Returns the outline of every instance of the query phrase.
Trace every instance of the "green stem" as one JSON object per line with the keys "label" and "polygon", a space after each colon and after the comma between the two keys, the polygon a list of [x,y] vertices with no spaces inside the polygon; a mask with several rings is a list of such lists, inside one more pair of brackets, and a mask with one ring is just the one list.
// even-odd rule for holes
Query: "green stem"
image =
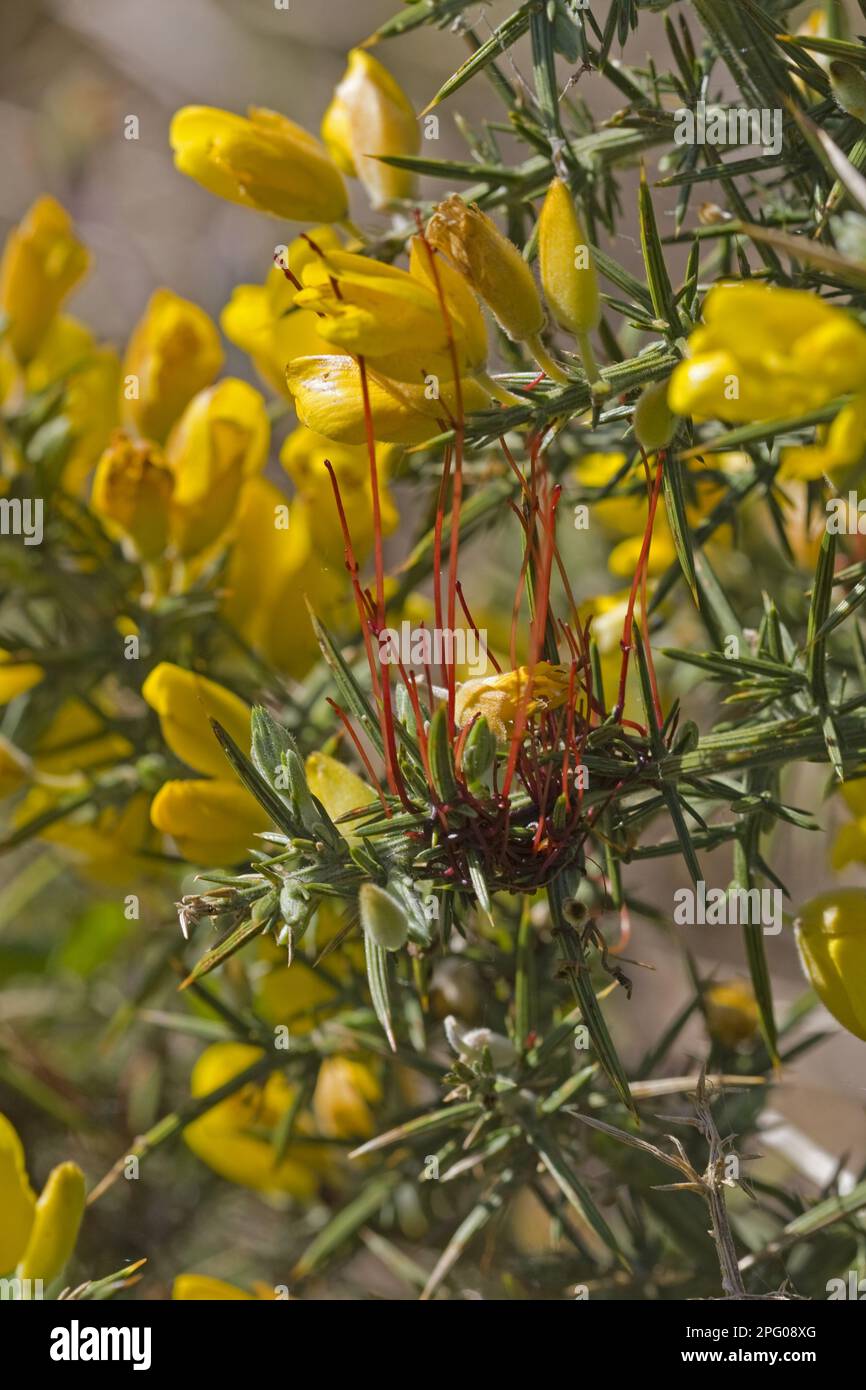
{"label": "green stem", "polygon": [[526,340],[526,346],[538,364],[550,379],[560,385],[568,385],[573,384],[572,380],[559,366],[548,352],[541,340],[540,335],[536,334]]}

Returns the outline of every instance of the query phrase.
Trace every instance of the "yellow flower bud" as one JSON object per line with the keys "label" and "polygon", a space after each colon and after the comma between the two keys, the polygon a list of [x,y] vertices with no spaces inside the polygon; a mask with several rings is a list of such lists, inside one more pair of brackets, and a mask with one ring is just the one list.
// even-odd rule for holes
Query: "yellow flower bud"
{"label": "yellow flower bud", "polygon": [[130,338],[122,369],[124,380],[121,418],[144,436],[163,443],[172,425],[193,397],[212,382],[223,363],[223,353],[217,329],[210,317],[198,306],[163,288],[155,291]]}
{"label": "yellow flower bud", "polygon": [[730,1049],[751,1039],[758,1033],[759,1013],[753,991],[746,982],[739,980],[726,980],[714,983],[707,988],[704,995],[704,1002],[708,1030],[712,1038]]}
{"label": "yellow flower bud", "polygon": [[[318,316],[310,309],[298,309],[294,303],[296,288],[279,267],[274,265],[262,285],[238,285],[220,316],[220,324],[226,337],[250,356],[258,372],[272,388],[283,394],[287,392],[285,377],[286,366],[294,357],[328,352],[328,345],[320,335]],[[302,276],[304,268],[316,254],[304,238],[297,238],[286,247],[283,260],[297,280]],[[310,238],[323,251],[336,250],[340,244],[337,234],[330,226],[317,226],[310,231]]]}
{"label": "yellow flower bud", "polygon": [[213,681],[172,663],[161,662],[151,671],[142,687],[142,696],[159,717],[162,735],[172,752],[197,772],[219,778],[229,776],[229,765],[211,728],[210,719],[217,720],[243,751],[248,753],[250,742],[250,707],[237,695]]}
{"label": "yellow flower bud", "polygon": [[[457,690],[455,705],[455,718],[459,727],[469,724],[476,714],[482,714],[498,740],[504,742],[509,738],[513,730],[529,679],[529,667],[522,666],[517,669],[466,681]],[[568,667],[557,666],[545,661],[539,661],[533,669],[531,694],[526,704],[526,716],[530,717],[544,709],[554,710],[561,707],[569,700],[570,674]]]}
{"label": "yellow flower bud", "polygon": [[432,246],[443,252],[491,310],[507,334],[514,340],[531,340],[539,334],[544,324],[544,310],[531,270],[516,247],[500,231],[490,217],[474,204],[467,204],[458,195],[451,195],[436,207],[427,227],[426,235]]}
{"label": "yellow flower bud", "polygon": [[[299,419],[317,433],[346,444],[363,444],[367,438],[359,367],[354,358],[346,356],[312,356],[296,359],[288,365],[286,377]],[[442,379],[437,393],[427,386],[395,381],[368,371],[368,384],[374,436],[378,441],[406,444],[424,443],[449,427],[459,410],[455,382]],[[478,383],[468,378],[461,381],[462,404],[465,414],[488,408],[489,396]]]}
{"label": "yellow flower bud", "polygon": [[833,889],[814,898],[804,905],[795,922],[797,941],[804,970],[822,1003],[844,1028],[866,1042],[866,890],[852,887]]}
{"label": "yellow flower bud", "polygon": [[240,379],[226,378],[199,394],[189,403],[166,443],[166,460],[175,478],[170,521],[171,541],[180,555],[186,557],[197,554],[220,538],[235,514],[243,482],[261,471],[267,459],[270,436],[270,425],[264,400],[256,389]]}
{"label": "yellow flower bud", "polygon": [[340,173],[320,143],[304,129],[278,113],[262,108],[249,107],[247,118],[212,107],[188,106],[176,112],[169,134],[177,168],[210,191],[230,201],[283,218],[307,222],[335,222],[346,218],[348,207],[346,190]]}
{"label": "yellow flower bud", "polygon": [[667,381],[649,383],[645,385],[635,407],[633,421],[635,437],[646,452],[651,453],[666,447],[670,442],[675,431],[676,423],[675,418],[668,404],[668,385]]}
{"label": "yellow flower bud", "polygon": [[350,51],[346,73],[338,85],[322,122],[321,135],[330,153],[341,172],[360,178],[375,208],[380,208],[392,200],[412,197],[414,184],[413,173],[378,162],[378,156],[413,155],[419,150],[420,137],[413,107],[399,85],[383,65],[366,50],[357,48]]}
{"label": "yellow flower bud", "polygon": [[61,1274],[74,1249],[84,1212],[86,1191],[84,1175],[79,1166],[72,1162],[64,1162],[52,1170],[36,1204],[33,1223],[26,1249],[16,1272],[20,1279],[42,1279],[47,1285]]}
{"label": "yellow flower bud", "polygon": [[27,362],[35,353],[66,296],[86,272],[90,262],[89,252],[75,237],[71,218],[64,208],[49,195],[38,199],[8,237],[0,264],[0,308],[9,320],[7,337],[19,362]]}
{"label": "yellow flower bud", "polygon": [[341,1056],[333,1056],[324,1059],[320,1065],[313,1100],[313,1111],[318,1129],[325,1137],[343,1139],[368,1139],[375,1133],[376,1124],[373,1108],[382,1099],[382,1089],[372,1068],[365,1063]]}
{"label": "yellow flower bud", "polygon": [[585,231],[570,193],[564,182],[557,178],[552,181],[541,209],[538,226],[538,248],[540,276],[545,299],[553,317],[560,327],[578,337],[597,329],[601,316],[601,303],[596,273]]}
{"label": "yellow flower bud", "polygon": [[168,536],[169,508],[175,480],[158,446],[146,442],[134,443],[122,431],[118,431],[99,461],[94,478],[91,508],[103,521],[111,535],[128,539],[141,560],[152,560],[163,553]]}
{"label": "yellow flower bud", "polygon": [[30,662],[17,663],[13,661],[12,654],[4,649],[0,648],[0,707],[30,690],[44,678],[45,670],[37,664]]}
{"label": "yellow flower bud", "polygon": [[[294,1102],[296,1089],[281,1072],[273,1072],[261,1083],[251,1082],[209,1110],[184,1130],[184,1141],[201,1160],[228,1181],[266,1193],[287,1193],[301,1200],[312,1201],[331,1164],[325,1149],[312,1144],[289,1144],[279,1162],[271,1136]],[[194,1097],[205,1096],[228,1082],[266,1055],[257,1047],[241,1043],[217,1043],[206,1049],[196,1063],[191,1078],[191,1092]],[[296,1119],[297,1134],[307,1137],[314,1131],[309,1115],[303,1111]]]}

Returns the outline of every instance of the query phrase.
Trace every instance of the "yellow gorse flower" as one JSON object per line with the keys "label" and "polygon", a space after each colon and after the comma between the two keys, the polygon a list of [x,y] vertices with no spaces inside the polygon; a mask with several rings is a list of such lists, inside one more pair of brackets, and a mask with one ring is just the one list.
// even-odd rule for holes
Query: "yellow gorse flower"
{"label": "yellow gorse flower", "polygon": [[198,394],[189,404],[167,440],[165,458],[174,478],[170,522],[171,541],[178,554],[184,557],[195,555],[219,539],[233,518],[243,484],[265,467],[270,439],[270,425],[264,400],[256,389],[238,378],[226,378]]}
{"label": "yellow gorse flower", "polygon": [[466,371],[467,355],[464,344],[468,334],[453,299],[446,312],[430,278],[419,273],[420,257],[415,258],[415,273],[346,251],[332,251],[307,263],[302,273],[304,288],[295,297],[296,306],[319,313],[318,334],[340,351],[364,357],[378,373],[397,380],[424,384],[429,377],[453,378],[454,371],[448,336],[454,340],[458,370]]}
{"label": "yellow gorse flower", "polygon": [[38,1199],[32,1189],[27,1175],[23,1148],[17,1133],[8,1119],[0,1113],[0,1274],[14,1273],[20,1279],[41,1280],[47,1285],[60,1276],[74,1249],[84,1211],[85,1199],[85,1178],[79,1166],[71,1162],[61,1163],[52,1170]]}
{"label": "yellow gorse flower", "polygon": [[[238,285],[220,316],[220,324],[227,338],[249,355],[259,373],[268,384],[282,394],[286,394],[285,368],[294,357],[328,352],[328,345],[319,332],[319,318],[312,309],[301,309],[294,305],[296,289],[280,267],[274,265],[261,285]],[[296,238],[285,250],[283,262],[298,280],[316,253],[304,238]],[[322,251],[337,250],[340,244],[336,233],[330,226],[316,226],[308,235]]]}
{"label": "yellow gorse flower", "polygon": [[[256,476],[243,487],[232,532],[224,586],[223,614],[251,646],[277,669],[299,680],[315,661],[319,650],[305,601],[326,622],[333,623],[348,594],[348,583],[341,545],[341,534],[334,502],[315,510],[299,497],[289,503],[287,497],[266,478]],[[319,538],[325,537],[323,552],[313,534],[313,525]]]}
{"label": "yellow gorse flower", "polygon": [[806,291],[774,288],[751,282],[715,286],[704,303],[704,324],[689,337],[690,357],[673,370],[667,402],[675,413],[746,422],[782,417],[818,408],[841,394],[866,390],[866,332],[849,314]]}
{"label": "yellow gorse flower", "polygon": [[244,701],[217,683],[165,661],[154,668],[142,686],[142,696],[159,716],[162,733],[168,747],[193,770],[203,774],[204,780],[176,779],[166,782],[157,793],[150,808],[151,824],[174,840],[184,857],[194,863],[233,864],[245,858],[256,834],[269,826],[268,818],[256,800],[234,777],[210,726],[210,718],[216,719],[245,752],[250,744],[250,710]]}
{"label": "yellow gorse flower", "polygon": [[379,208],[393,200],[411,198],[414,186],[413,173],[379,162],[378,156],[413,155],[419,150],[420,137],[413,107],[396,81],[382,64],[366,50],[357,48],[349,52],[347,69],[323,118],[321,134],[330,154],[341,171],[362,181],[374,207]]}
{"label": "yellow gorse flower", "polygon": [[[346,444],[363,444],[366,438],[364,407],[359,365],[354,358],[347,356],[311,356],[296,359],[287,366],[286,378],[299,420],[316,433]],[[459,414],[458,393],[454,382],[443,380],[436,394],[427,385],[398,382],[369,371],[368,386],[374,436],[378,441],[411,445],[425,442],[435,437]],[[489,397],[481,385],[470,378],[462,378],[459,391],[465,413],[485,409],[489,404]]]}
{"label": "yellow gorse flower", "polygon": [[[353,546],[357,558],[363,561],[370,552],[374,533],[369,458],[366,446],[339,444],[301,426],[286,437],[280,452],[280,462],[297,488],[297,497],[292,506],[290,525],[305,524],[316,550],[335,566],[344,561],[344,542],[325,459],[331,464],[339,485],[342,503],[350,524]],[[398,513],[387,484],[400,456],[400,450],[393,445],[377,444],[376,453],[381,528],[383,536],[392,533],[398,523]]]}
{"label": "yellow gorse flower", "polygon": [[170,505],[174,484],[174,475],[167,466],[160,447],[147,442],[135,442],[119,430],[99,461],[94,478],[91,508],[102,520],[110,534],[127,539],[142,560],[151,560],[162,554],[168,538]]}
{"label": "yellow gorse flower", "polygon": [[382,1100],[382,1089],[376,1074],[368,1064],[347,1057],[333,1056],[324,1059],[320,1065],[312,1105],[318,1130],[323,1136],[342,1139],[367,1139],[375,1133],[375,1118],[374,1107]]}
{"label": "yellow gorse flower", "polygon": [[346,190],[340,173],[320,143],[304,129],[280,114],[263,108],[249,107],[247,118],[213,107],[187,106],[178,111],[171,122],[170,137],[176,167],[210,191],[229,201],[283,218],[307,222],[339,222],[347,216],[348,207]]}
{"label": "yellow gorse flower", "polygon": [[99,344],[86,326],[70,316],[58,315],[52,322],[25,371],[25,382],[28,392],[38,393],[62,381],[64,390],[63,413],[69,427],[71,442],[63,464],[62,481],[65,490],[79,494],[90,472],[106,446],[119,418],[120,380],[120,361],[115,348]]}
{"label": "yellow gorse flower", "polygon": [[569,699],[570,672],[568,667],[555,665],[546,661],[539,661],[532,670],[530,696],[526,701],[526,692],[530,679],[530,667],[524,666],[508,671],[463,682],[456,692],[455,719],[459,727],[466,725],[477,715],[483,715],[498,741],[506,741],[513,731],[521,705],[525,701],[526,716],[531,717],[544,710],[561,708]]}
{"label": "yellow gorse flower", "polygon": [[250,709],[242,699],[210,679],[168,662],[162,662],[151,671],[141,688],[143,697],[159,717],[163,738],[173,753],[195,771],[216,778],[227,775],[228,764],[213,734],[209,719],[216,719],[244,750],[249,742]]}
{"label": "yellow gorse flower", "polygon": [[124,380],[121,412],[123,421],[144,436],[162,443],[173,425],[192,398],[214,380],[223,363],[223,352],[216,326],[206,312],[193,303],[164,288],[155,291],[129,340],[122,368]]}
{"label": "yellow gorse flower", "polygon": [[173,1301],[237,1301],[274,1300],[275,1294],[271,1287],[258,1282],[253,1285],[256,1293],[250,1293],[236,1285],[215,1277],[193,1273],[185,1273],[176,1276],[173,1283],[171,1296]]}
{"label": "yellow gorse flower", "polygon": [[[251,1082],[211,1108],[184,1130],[185,1141],[199,1158],[226,1180],[268,1194],[286,1193],[301,1200],[312,1200],[330,1164],[326,1150],[311,1144],[290,1144],[278,1163],[274,1139],[277,1127],[295,1101],[296,1088],[281,1074],[273,1071],[262,1083]],[[217,1043],[208,1048],[197,1060],[190,1080],[193,1098],[208,1095],[266,1056],[260,1048],[242,1043]],[[306,1138],[314,1131],[310,1116],[303,1111],[296,1119],[296,1133]]]}
{"label": "yellow gorse flower", "polygon": [[19,224],[8,237],[0,264],[0,308],[8,318],[7,337],[19,362],[26,363],[34,356],[63,301],[89,268],[90,254],[75,236],[71,217],[53,197],[43,196],[36,201]]}
{"label": "yellow gorse flower", "polygon": [[708,1030],[712,1038],[726,1047],[733,1048],[757,1035],[759,1023],[759,1013],[753,990],[747,982],[735,979],[718,981],[708,986],[704,994],[704,1005]]}
{"label": "yellow gorse flower", "polygon": [[0,707],[30,690],[44,678],[45,670],[37,664],[30,662],[15,662],[9,652],[0,647]]}
{"label": "yellow gorse flower", "polygon": [[795,922],[797,941],[804,970],[823,1004],[845,1029],[866,1042],[866,889],[851,887],[831,890],[814,898],[804,905]]}

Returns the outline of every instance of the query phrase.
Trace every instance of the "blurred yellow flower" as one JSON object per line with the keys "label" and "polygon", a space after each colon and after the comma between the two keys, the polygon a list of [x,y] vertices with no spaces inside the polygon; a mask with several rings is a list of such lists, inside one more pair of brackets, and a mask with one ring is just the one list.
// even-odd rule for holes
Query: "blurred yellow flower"
{"label": "blurred yellow flower", "polygon": [[[287,1194],[306,1202],[312,1199],[330,1165],[325,1148],[311,1144],[290,1142],[278,1163],[274,1140],[275,1130],[294,1102],[296,1090],[279,1071],[272,1071],[262,1082],[249,1082],[187,1126],[183,1133],[186,1143],[199,1158],[226,1180],[268,1194]],[[220,1088],[266,1056],[260,1048],[242,1043],[220,1043],[210,1046],[197,1060],[191,1076],[191,1094],[198,1099]],[[299,1137],[307,1137],[314,1131],[310,1116],[303,1111],[296,1119],[296,1132]]]}
{"label": "blurred yellow flower", "polygon": [[131,425],[143,436],[163,443],[170,429],[193,397],[213,381],[222,365],[224,356],[217,328],[204,309],[162,287],[153,293],[129,340],[122,367],[123,381],[121,412],[123,423]]}
{"label": "blurred yellow flower", "polygon": [[382,1088],[372,1067],[366,1063],[341,1056],[324,1058],[320,1066],[313,1098],[313,1111],[318,1129],[323,1136],[341,1139],[365,1139],[373,1136],[376,1126],[374,1107],[382,1100]]}
{"label": "blurred yellow flower", "polygon": [[[338,481],[343,507],[348,520],[354,552],[361,563],[371,551],[374,536],[369,457],[366,445],[345,445],[326,438],[301,425],[286,438],[280,452],[280,462],[295,484],[298,496],[305,505],[305,516],[314,548],[335,565],[343,564],[344,542],[331,481],[324,460],[330,462]],[[395,529],[399,518],[387,481],[400,457],[400,450],[393,445],[377,444],[376,451],[380,515],[382,535],[388,535]]]}
{"label": "blurred yellow flower", "polygon": [[348,582],[342,555],[338,519],[333,503],[314,517],[318,538],[329,537],[322,550],[313,539],[311,509],[299,498],[291,501],[265,477],[252,478],[243,488],[236,517],[225,580],[224,614],[245,640],[280,671],[299,680],[316,659],[319,650],[304,598],[324,621],[331,622],[346,599]]}
{"label": "blurred yellow flower", "polygon": [[708,986],[704,994],[704,1003],[708,1030],[712,1038],[727,1047],[732,1048],[755,1037],[759,1027],[759,1012],[752,988],[746,981],[731,979],[716,982]]}
{"label": "blurred yellow flower", "polygon": [[91,498],[91,508],[101,519],[110,535],[129,541],[138,557],[146,561],[153,560],[162,554],[168,538],[170,505],[174,486],[174,475],[166,465],[162,449],[148,441],[134,442],[122,430],[116,432],[96,467]]}
{"label": "blurred yellow flower", "polygon": [[813,445],[788,447],[781,450],[781,464],[778,474],[779,481],[815,481],[826,475],[835,483],[841,482],[847,472],[861,462],[866,451],[866,394],[860,394],[840,410],[828,427],[818,430],[818,441]]}
{"label": "blurred yellow flower", "polygon": [[[313,431],[342,443],[361,444],[366,440],[364,405],[359,367],[354,358],[347,356],[311,356],[296,359],[287,366],[287,382],[299,419]],[[442,381],[437,392],[426,386],[394,381],[368,371],[368,387],[374,437],[381,442],[415,444],[426,442],[450,427],[459,412],[458,395],[454,381]],[[465,414],[489,407],[489,396],[478,383],[468,378],[460,382],[460,396]]]}
{"label": "blurred yellow flower", "polygon": [[28,392],[39,393],[59,382],[63,383],[62,411],[70,429],[71,443],[63,465],[62,483],[66,489],[75,494],[80,493],[87,477],[107,443],[119,417],[120,360],[114,348],[98,344],[87,327],[70,316],[59,315],[51,323],[36,354],[27,365],[25,381]]}
{"label": "blurred yellow flower", "polygon": [[[287,364],[295,357],[328,352],[328,345],[319,333],[318,317],[312,310],[295,307],[296,288],[280,267],[274,265],[261,285],[243,284],[236,287],[219,317],[224,336],[249,355],[261,377],[274,389],[283,395],[287,394],[285,374]],[[299,237],[286,247],[283,259],[296,279],[300,279],[305,266],[316,254],[304,238]],[[330,226],[317,226],[310,231],[309,236],[322,251],[337,249],[340,244],[337,234]]]}
{"label": "blurred yellow flower", "polygon": [[61,304],[89,267],[90,253],[75,237],[72,220],[64,208],[51,196],[41,196],[32,206],[19,225],[9,233],[0,263],[0,308],[8,318],[7,337],[19,362],[27,363],[36,352]]}
{"label": "blurred yellow flower", "polygon": [[26,782],[29,770],[29,759],[0,735],[0,798],[4,798],[19,790]]}
{"label": "blurred yellow flower", "polygon": [[750,281],[715,286],[704,302],[704,324],[689,337],[691,356],[674,369],[667,398],[674,413],[742,422],[757,421],[810,411],[845,393],[866,389],[866,331],[844,310],[830,304],[809,291],[780,289]]}
{"label": "blurred yellow flower", "polygon": [[340,173],[320,143],[304,129],[278,113],[262,108],[249,107],[247,118],[213,107],[187,106],[178,111],[171,122],[170,137],[176,167],[210,191],[230,201],[283,218],[308,222],[339,222],[347,216],[348,207],[346,190]]}
{"label": "blurred yellow flower", "polygon": [[803,906],[795,922],[797,941],[804,970],[825,1007],[853,1035],[866,1042],[866,888],[835,888],[814,898]]}
{"label": "blurred yellow flower", "polygon": [[0,647],[0,707],[33,688],[44,678],[45,670],[34,662],[15,662],[11,653]]}
{"label": "blurred yellow flower", "polygon": [[274,1300],[276,1295],[271,1287],[259,1282],[254,1285],[256,1293],[250,1293],[240,1287],[223,1280],[210,1276],[192,1273],[179,1274],[174,1280],[171,1294],[173,1301],[213,1301]]}
{"label": "blurred yellow flower", "polygon": [[24,1151],[16,1131],[8,1119],[0,1112],[0,1273],[13,1273],[20,1279],[41,1280],[47,1285],[60,1276],[74,1249],[84,1211],[85,1197],[85,1179],[80,1167],[73,1162],[64,1162],[52,1169],[38,1199],[31,1187],[26,1171]]}
{"label": "blurred yellow flower", "polygon": [[174,478],[170,518],[170,537],[176,552],[184,558],[196,555],[221,537],[234,516],[243,483],[265,467],[270,439],[270,425],[264,400],[256,389],[240,379],[226,378],[193,397],[169,435],[164,456]]}
{"label": "blurred yellow flower", "polygon": [[[342,816],[367,805],[376,798],[376,793],[367,782],[336,759],[317,750],[307,756],[305,767],[310,792],[321,802],[331,819],[338,822]],[[352,841],[352,826],[337,826],[348,840]]]}
{"label": "blurred yellow flower", "polygon": [[382,64],[366,50],[357,48],[349,52],[347,69],[323,118],[321,135],[335,163],[343,173],[361,179],[374,207],[380,208],[392,200],[411,198],[415,179],[411,172],[380,163],[377,156],[416,155],[420,146],[420,135],[413,107],[396,81]]}

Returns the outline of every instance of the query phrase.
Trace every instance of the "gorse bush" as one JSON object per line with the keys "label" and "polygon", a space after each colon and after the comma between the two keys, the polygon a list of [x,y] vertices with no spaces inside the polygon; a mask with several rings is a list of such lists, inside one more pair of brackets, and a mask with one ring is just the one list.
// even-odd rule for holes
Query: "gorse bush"
{"label": "gorse bush", "polygon": [[[47,1130],[53,1167],[37,1202],[16,1128],[0,1115],[0,1275],[91,1299],[133,1287],[182,1298],[369,1297],[369,1267],[395,1298],[819,1298],[863,1258],[866,1177],[838,1169],[830,1182],[781,1158],[753,1162],[776,1088],[825,1033],[806,1024],[820,1001],[825,1026],[866,1041],[866,889],[837,884],[838,871],[866,860],[866,648],[859,619],[866,583],[860,492],[866,446],[866,50],[833,3],[797,24],[791,4],[700,0],[681,6],[530,0],[482,32],[464,0],[417,0],[352,51],[317,138],[281,112],[183,107],[170,126],[175,166],[210,194],[275,219],[274,264],[233,292],[220,318],[158,286],[120,356],[64,309],[91,259],[65,209],[45,196],[24,214],[2,253],[1,847],[16,871],[2,913],[53,918],[30,957],[0,957],[9,994],[41,981],[1,1072],[22,1130]],[[461,62],[435,93],[401,90],[399,36],[424,26],[449,28]],[[779,853],[793,835],[815,859],[818,897],[791,899]],[[796,938],[805,974],[800,997],[783,1007],[774,988],[776,938]],[[640,964],[647,933],[662,941],[680,1005],[652,1005],[663,981]],[[830,847],[808,798],[844,797],[847,819]],[[708,964],[705,925],[732,929],[740,967]],[[249,358],[251,381],[224,375],[223,335]],[[486,119],[461,118],[466,84],[486,90]],[[446,159],[437,144],[451,115],[466,150]],[[615,54],[640,51],[645,22],[656,37],[656,58],[628,63]],[[48,1039],[37,1067],[24,1062],[30,1028]],[[248,1231],[242,1257],[227,1258],[233,1219]]]}

